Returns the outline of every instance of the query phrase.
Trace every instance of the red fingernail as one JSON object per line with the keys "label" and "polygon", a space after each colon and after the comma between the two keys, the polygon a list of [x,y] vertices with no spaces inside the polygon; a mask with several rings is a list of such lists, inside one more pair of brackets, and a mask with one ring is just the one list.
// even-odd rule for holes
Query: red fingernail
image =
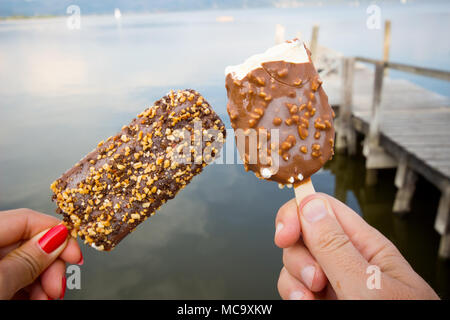
{"label": "red fingernail", "polygon": [[38,242],[40,246],[46,253],[50,253],[57,249],[66,239],[68,234],[68,231],[66,227],[62,224],[60,224],[52,228],[46,233],[44,234]]}
{"label": "red fingernail", "polygon": [[66,289],[66,278],[67,277],[63,276],[62,281],[62,291],[60,297],[61,301],[64,298]]}
{"label": "red fingernail", "polygon": [[83,265],[84,261],[84,258],[82,254],[81,253],[81,258],[77,264],[77,265],[81,265],[79,266]]}

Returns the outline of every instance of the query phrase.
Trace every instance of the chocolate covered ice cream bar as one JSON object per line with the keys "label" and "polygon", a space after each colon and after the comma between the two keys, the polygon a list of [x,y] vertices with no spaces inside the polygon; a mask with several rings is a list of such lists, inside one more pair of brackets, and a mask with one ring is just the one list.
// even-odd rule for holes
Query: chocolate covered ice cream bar
{"label": "chocolate covered ice cream bar", "polygon": [[193,90],[172,91],[141,113],[127,125],[123,127],[119,133],[99,143],[97,147],[58,179],[52,183],[53,199],[58,205],[57,212],[63,215],[63,221],[74,237],[80,236],[86,243],[99,250],[111,250],[126,236],[164,204],[167,200],[171,199],[193,179],[208,164],[218,155],[223,144],[226,134],[224,124],[205,99],[197,92]]}
{"label": "chocolate covered ice cream bar", "polygon": [[[301,41],[295,39],[268,49],[265,53],[252,56],[240,65],[227,67],[225,71],[228,100],[227,110],[236,133],[240,131],[251,134],[252,130],[258,135],[258,157],[252,161],[249,155],[250,147],[242,148],[240,151],[246,170],[252,170],[260,178],[278,182],[282,186],[296,186],[308,181],[310,176],[321,168],[333,155],[334,136],[333,119],[334,115],[322,86],[322,82],[311,60],[309,51]],[[261,153],[261,140],[268,139],[269,149]],[[259,133],[266,131],[263,136]]]}

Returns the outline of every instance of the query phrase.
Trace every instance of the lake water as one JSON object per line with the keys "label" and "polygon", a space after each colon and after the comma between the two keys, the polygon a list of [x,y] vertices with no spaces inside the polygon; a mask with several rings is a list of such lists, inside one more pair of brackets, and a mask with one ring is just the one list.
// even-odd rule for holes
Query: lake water
{"label": "lake water", "polygon": [[[273,45],[275,24],[280,23],[286,26],[287,39],[301,33],[309,40],[312,24],[320,22],[320,43],[347,54],[379,58],[382,51],[382,30],[369,30],[366,26],[366,7],[325,6],[312,8],[239,10],[130,15],[124,14],[120,25],[112,16],[81,16],[81,30],[68,30],[65,18],[7,21],[0,22],[0,210],[25,207],[52,214],[56,206],[50,201],[50,183],[103,139],[115,133],[147,106],[171,89],[194,88],[202,93],[228,126],[223,71],[226,65],[240,63],[245,57]],[[261,182],[238,165],[211,165],[177,196],[127,238],[112,253],[99,252],[82,245],[86,263],[81,267],[81,290],[68,290],[66,298],[209,298],[233,298],[278,299],[276,284],[281,265],[281,250],[273,245],[275,215],[279,207],[294,195],[291,189],[279,190],[275,183]],[[439,238],[432,226],[440,193],[420,178],[411,214],[403,219],[394,216],[391,210],[396,189],[393,185],[394,170],[382,171],[377,187],[364,186],[364,161],[363,157],[347,158],[338,156],[312,178],[317,190],[334,195],[343,200],[394,242],[412,265],[435,289],[442,297],[449,297],[450,280],[449,263],[436,258]],[[392,19],[392,61],[450,70],[450,5],[442,2],[411,5],[381,5],[382,18]],[[406,78],[450,97],[450,87],[448,83],[392,72],[389,76]],[[234,16],[234,22],[216,23],[216,16]]]}

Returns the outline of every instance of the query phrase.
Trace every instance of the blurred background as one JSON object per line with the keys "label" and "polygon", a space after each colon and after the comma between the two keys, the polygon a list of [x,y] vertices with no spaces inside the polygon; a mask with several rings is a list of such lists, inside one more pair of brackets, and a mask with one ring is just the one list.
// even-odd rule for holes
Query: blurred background
{"label": "blurred background", "polygon": [[[25,207],[55,215],[55,204],[51,202],[49,185],[103,139],[114,134],[140,112],[172,89],[194,88],[204,95],[229,128],[230,124],[226,112],[226,92],[224,86],[224,68],[228,65],[240,63],[249,55],[263,51],[274,44],[276,25],[283,24],[287,40],[300,34],[309,41],[313,25],[320,24],[319,44],[348,55],[380,59],[383,52],[383,29],[367,28],[367,8],[375,2],[380,9],[381,18],[392,20],[390,60],[398,62],[445,70],[450,70],[450,5],[448,1],[368,1],[222,0],[124,1],[0,0],[0,210]],[[99,252],[81,244],[85,260],[81,270],[81,289],[67,291],[66,299],[184,299],[279,299],[276,284],[281,265],[281,251],[273,243],[275,215],[279,207],[294,196],[292,189],[279,189],[276,183],[262,182],[237,164],[210,165],[187,187],[111,252]],[[336,196],[336,185],[346,185],[338,196],[393,242],[419,274],[425,278],[441,297],[450,298],[450,263],[437,256],[440,235],[432,228],[441,192],[426,180],[419,177],[410,212],[404,219],[392,213],[396,188],[394,184],[395,170],[381,170],[376,186],[365,185],[365,160],[360,151],[357,156],[337,156],[312,178],[317,190]],[[403,78],[446,97],[450,97],[450,86],[448,82],[392,71],[388,77]]]}

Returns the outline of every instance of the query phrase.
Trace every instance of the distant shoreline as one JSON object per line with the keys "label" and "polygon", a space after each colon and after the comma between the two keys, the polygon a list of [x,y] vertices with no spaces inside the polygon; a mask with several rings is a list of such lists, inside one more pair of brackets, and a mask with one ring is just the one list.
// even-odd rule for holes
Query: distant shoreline
{"label": "distant shoreline", "polygon": [[[131,8],[123,8],[122,13],[129,14],[160,14],[176,12],[203,11],[219,11],[236,10],[259,9],[265,9],[269,8],[278,9],[289,9],[313,7],[332,6],[336,5],[341,6],[355,7],[364,6],[370,4],[373,0],[328,0],[327,2],[318,0],[278,0],[274,1],[266,0],[244,0],[251,2],[243,6],[220,6],[214,7],[209,6],[185,8],[186,7],[164,8],[156,8],[140,10],[134,10]],[[66,10],[56,10],[56,14],[41,14],[37,13],[29,15],[25,13],[21,14],[14,14],[6,16],[0,16],[0,21],[28,20],[35,19],[43,19],[67,17],[68,15],[62,12]],[[114,7],[109,10],[101,10],[97,12],[90,10],[82,11],[83,15],[92,16],[108,16],[114,14]],[[405,4],[410,4],[427,3],[425,0],[405,0]],[[400,0],[382,0],[381,3],[400,4]],[[431,3],[442,3],[448,0],[432,0]]]}
{"label": "distant shoreline", "polygon": [[0,17],[0,21],[11,20],[19,20],[38,19],[42,19],[53,18],[64,17],[61,15],[36,15],[32,16],[18,15],[14,15],[12,16]]}

